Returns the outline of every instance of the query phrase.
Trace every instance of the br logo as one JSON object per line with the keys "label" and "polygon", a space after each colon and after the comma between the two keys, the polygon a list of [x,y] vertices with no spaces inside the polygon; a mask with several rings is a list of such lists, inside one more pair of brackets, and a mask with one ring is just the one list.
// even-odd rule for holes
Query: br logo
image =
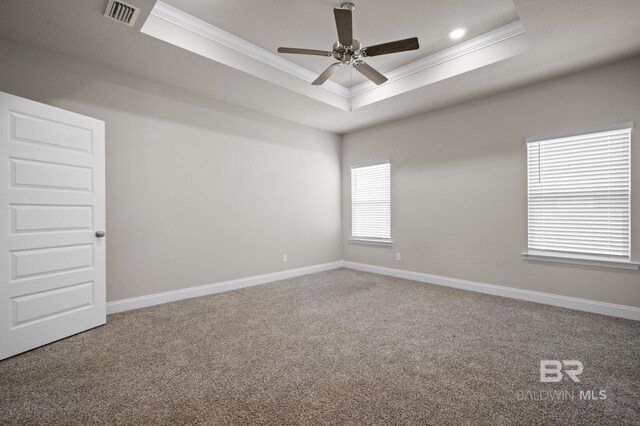
{"label": "br logo", "polygon": [[560,382],[563,378],[563,372],[575,382],[581,382],[577,376],[583,372],[583,365],[581,361],[575,360],[565,360],[561,361],[557,360],[542,360],[540,363],[540,382]]}

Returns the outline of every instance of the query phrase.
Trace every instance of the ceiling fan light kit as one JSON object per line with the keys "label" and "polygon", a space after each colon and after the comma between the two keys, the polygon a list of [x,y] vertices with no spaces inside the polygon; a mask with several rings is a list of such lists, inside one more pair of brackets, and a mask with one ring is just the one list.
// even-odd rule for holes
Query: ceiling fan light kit
{"label": "ceiling fan light kit", "polygon": [[332,57],[338,61],[330,66],[313,81],[311,85],[322,85],[339,68],[345,65],[349,65],[362,74],[368,79],[377,85],[382,84],[388,80],[385,76],[363,61],[363,58],[419,49],[419,43],[417,37],[400,40],[367,47],[363,47],[361,42],[353,38],[352,19],[352,14],[355,9],[354,3],[342,3],[341,8],[334,8],[334,15],[339,39],[334,44],[331,51],[283,47],[278,48],[279,53],[308,55]]}

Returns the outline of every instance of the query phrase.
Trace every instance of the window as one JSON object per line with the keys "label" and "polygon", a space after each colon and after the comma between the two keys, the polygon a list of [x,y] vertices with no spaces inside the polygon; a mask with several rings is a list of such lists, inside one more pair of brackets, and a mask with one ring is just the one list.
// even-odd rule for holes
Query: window
{"label": "window", "polygon": [[632,123],[625,123],[603,131],[550,139],[527,140],[528,180],[528,251],[525,255],[539,255],[599,259],[605,258],[629,263],[630,253],[630,140]]}
{"label": "window", "polygon": [[387,163],[351,168],[352,222],[352,236],[350,241],[387,245],[391,245],[390,206],[390,163]]}

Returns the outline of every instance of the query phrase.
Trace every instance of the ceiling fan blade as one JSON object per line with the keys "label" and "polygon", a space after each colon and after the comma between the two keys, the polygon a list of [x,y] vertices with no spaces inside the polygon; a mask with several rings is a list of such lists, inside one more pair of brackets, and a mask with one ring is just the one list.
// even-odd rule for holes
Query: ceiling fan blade
{"label": "ceiling fan blade", "polygon": [[344,46],[351,46],[353,42],[352,19],[352,11],[348,9],[343,9],[335,8],[334,13],[338,35],[339,42]]}
{"label": "ceiling fan blade", "polygon": [[328,67],[323,73],[319,75],[317,79],[312,82],[312,85],[322,85],[339,67],[343,65],[341,62],[337,62]]}
{"label": "ceiling fan blade", "polygon": [[313,55],[329,57],[332,56],[332,52],[319,50],[310,49],[292,48],[284,47],[280,47],[276,50],[280,53],[293,54]]}
{"label": "ceiling fan blade", "polygon": [[354,62],[354,68],[366,77],[377,85],[379,85],[389,80],[383,75],[373,68],[366,63],[361,61],[357,61],[359,62]]}
{"label": "ceiling fan blade", "polygon": [[367,47],[364,50],[364,56],[370,57],[406,51],[415,50],[419,48],[419,42],[417,37],[410,38],[381,44]]}

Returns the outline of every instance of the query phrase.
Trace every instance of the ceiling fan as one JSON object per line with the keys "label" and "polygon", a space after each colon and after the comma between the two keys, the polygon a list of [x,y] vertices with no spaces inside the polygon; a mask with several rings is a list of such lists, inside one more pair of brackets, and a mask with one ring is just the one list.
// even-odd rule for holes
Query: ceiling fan
{"label": "ceiling fan", "polygon": [[350,65],[378,86],[388,80],[385,76],[363,61],[362,58],[371,57],[400,52],[415,50],[419,48],[418,38],[416,37],[365,47],[357,40],[353,38],[352,23],[352,14],[355,8],[354,3],[343,3],[340,8],[335,8],[334,13],[338,35],[338,40],[333,46],[331,51],[282,47],[277,48],[279,53],[311,55],[333,57],[339,61],[330,66],[312,82],[312,85],[321,85],[339,68],[345,65]]}

